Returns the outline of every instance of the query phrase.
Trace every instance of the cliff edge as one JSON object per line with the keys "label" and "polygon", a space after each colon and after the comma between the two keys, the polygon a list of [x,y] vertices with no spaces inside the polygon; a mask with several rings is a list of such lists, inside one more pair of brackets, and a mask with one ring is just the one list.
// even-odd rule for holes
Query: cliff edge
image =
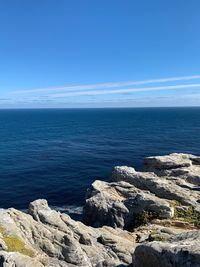
{"label": "cliff edge", "polygon": [[44,266],[55,267],[72,267],[76,266],[83,267],[131,267],[173,267],[177,266],[186,267],[200,267],[200,217],[200,157],[188,154],[176,153],[164,156],[148,157],[144,159],[144,172],[138,172],[133,167],[121,166],[115,167],[108,182],[96,180],[87,191],[85,205],[83,211],[83,222],[75,221],[67,215],[51,209],[46,200],[41,199],[30,203],[27,214],[14,208],[6,209],[0,209],[0,267],[40,267]]}

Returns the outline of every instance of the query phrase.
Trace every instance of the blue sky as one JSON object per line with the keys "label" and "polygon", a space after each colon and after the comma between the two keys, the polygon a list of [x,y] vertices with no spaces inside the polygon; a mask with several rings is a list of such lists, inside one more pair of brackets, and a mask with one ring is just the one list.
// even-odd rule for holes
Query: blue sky
{"label": "blue sky", "polygon": [[169,0],[165,1],[155,0],[44,0],[0,0],[0,108],[98,107],[130,107],[157,106],[200,106],[200,0]]}

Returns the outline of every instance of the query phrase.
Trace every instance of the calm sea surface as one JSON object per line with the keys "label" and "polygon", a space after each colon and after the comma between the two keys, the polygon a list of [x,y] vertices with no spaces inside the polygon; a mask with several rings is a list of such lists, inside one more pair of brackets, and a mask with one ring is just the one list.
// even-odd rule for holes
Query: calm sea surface
{"label": "calm sea surface", "polygon": [[184,152],[200,154],[200,108],[144,108],[142,109],[74,109],[30,110],[0,110],[0,207],[14,207],[22,209],[26,208],[29,202],[38,198],[46,198],[51,205],[59,207],[68,206],[82,206],[86,189],[95,178],[107,180],[114,165],[130,165],[139,170],[142,166],[142,161],[145,156],[164,154],[174,152]]}

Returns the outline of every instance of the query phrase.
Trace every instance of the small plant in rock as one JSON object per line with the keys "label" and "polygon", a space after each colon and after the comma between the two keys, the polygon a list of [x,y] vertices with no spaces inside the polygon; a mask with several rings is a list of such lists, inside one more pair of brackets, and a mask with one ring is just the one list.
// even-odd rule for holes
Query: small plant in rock
{"label": "small plant in rock", "polygon": [[138,227],[143,225],[147,225],[149,223],[153,220],[159,217],[159,214],[155,212],[149,211],[143,211],[142,213],[136,214],[134,215],[131,227],[132,230]]}
{"label": "small plant in rock", "polygon": [[175,207],[175,216],[173,217],[181,219],[187,222],[192,223],[198,228],[200,228],[200,213],[196,211],[194,207],[192,206],[188,206],[190,207],[181,208],[179,207]]}

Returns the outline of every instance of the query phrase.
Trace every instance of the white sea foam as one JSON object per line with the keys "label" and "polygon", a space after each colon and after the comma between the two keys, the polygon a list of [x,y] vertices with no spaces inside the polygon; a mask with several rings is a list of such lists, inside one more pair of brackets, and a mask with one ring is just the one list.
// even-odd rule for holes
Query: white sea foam
{"label": "white sea foam", "polygon": [[83,206],[67,205],[63,205],[65,206],[51,206],[51,208],[57,211],[63,212],[69,214],[74,214],[81,215],[83,212]]}
{"label": "white sea foam", "polygon": [[[51,204],[50,208],[53,210],[54,210],[64,213],[71,214],[82,215],[83,211],[83,206],[68,205],[58,206],[52,206]],[[27,213],[29,211],[26,209],[19,209],[23,212]]]}

